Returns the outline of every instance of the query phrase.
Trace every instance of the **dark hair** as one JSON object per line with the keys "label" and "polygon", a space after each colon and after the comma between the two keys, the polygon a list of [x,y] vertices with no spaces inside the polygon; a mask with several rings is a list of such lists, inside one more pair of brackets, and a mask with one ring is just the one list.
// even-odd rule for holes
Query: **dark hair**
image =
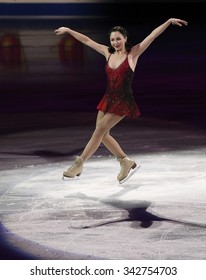
{"label": "dark hair", "polygon": [[[123,36],[125,39],[127,36],[127,40],[128,39],[128,33],[126,29],[124,27],[120,26],[114,26],[116,27],[112,27],[108,33],[109,37],[110,36],[112,32],[116,32],[116,31],[120,32]],[[132,46],[128,41],[128,40],[126,41],[125,45],[126,51],[129,53],[131,50]],[[115,49],[110,45],[108,49],[108,50],[110,53],[114,53],[115,51]]]}

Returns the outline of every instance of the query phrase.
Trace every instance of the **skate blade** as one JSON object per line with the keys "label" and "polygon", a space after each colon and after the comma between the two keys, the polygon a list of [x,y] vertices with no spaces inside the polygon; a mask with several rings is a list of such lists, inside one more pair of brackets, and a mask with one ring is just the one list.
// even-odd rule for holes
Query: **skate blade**
{"label": "skate blade", "polygon": [[127,178],[126,176],[123,180],[119,181],[119,184],[123,184],[124,183],[133,175],[134,175],[134,173],[142,166],[140,165],[135,165],[137,166],[133,169],[131,168],[127,176]]}
{"label": "skate blade", "polygon": [[78,175],[74,177],[68,177],[63,175],[62,178],[63,181],[74,181],[79,179],[79,175]]}

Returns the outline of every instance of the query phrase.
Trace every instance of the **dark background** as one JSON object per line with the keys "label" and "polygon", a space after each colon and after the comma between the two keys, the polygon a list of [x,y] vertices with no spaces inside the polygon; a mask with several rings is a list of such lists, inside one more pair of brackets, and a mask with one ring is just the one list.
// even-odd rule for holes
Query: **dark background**
{"label": "dark background", "polygon": [[[104,71],[105,60],[102,56],[87,47],[76,45],[74,54],[69,54],[69,50],[66,51],[66,59],[63,63],[59,51],[59,43],[63,38],[57,38],[53,31],[60,26],[68,26],[87,35],[101,43],[109,44],[108,31],[113,25],[122,25],[128,29],[130,37],[130,41],[134,44],[139,42],[156,27],[171,17],[178,17],[189,21],[189,26],[180,28],[171,26],[158,38],[152,44],[141,57],[137,66],[133,86],[133,91],[142,113],[142,117],[157,118],[190,122],[194,122],[199,126],[204,127],[206,98],[205,93],[206,85],[205,81],[206,49],[205,29],[206,25],[204,13],[206,5],[200,2],[182,1],[138,2],[133,1],[124,3],[117,1],[110,3],[103,3],[80,6],[70,6],[54,5],[49,9],[45,6],[38,5],[26,6],[1,6],[0,29],[0,39],[6,34],[17,34],[19,41],[19,56],[15,53],[9,62],[5,60],[2,54],[5,49],[11,51],[16,46],[0,47],[0,82],[1,86],[0,97],[0,125],[1,133],[6,133],[21,129],[43,128],[49,126],[67,126],[72,112],[78,116],[78,112],[96,112],[96,106],[104,93],[106,84],[106,79]],[[25,35],[31,39],[26,38],[30,48],[31,55],[36,55],[30,66],[25,55],[25,47],[21,41]],[[55,50],[49,55],[47,50]],[[50,45],[49,39],[55,37]],[[42,37],[46,45],[42,46]],[[65,118],[60,118],[62,113]]]}

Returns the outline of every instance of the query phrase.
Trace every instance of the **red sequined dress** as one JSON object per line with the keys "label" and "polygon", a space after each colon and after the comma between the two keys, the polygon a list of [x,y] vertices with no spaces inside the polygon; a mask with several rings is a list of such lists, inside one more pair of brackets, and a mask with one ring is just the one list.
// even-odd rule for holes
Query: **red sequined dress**
{"label": "red sequined dress", "polygon": [[133,93],[131,88],[131,84],[133,79],[134,73],[130,67],[128,61],[128,56],[116,69],[112,69],[108,64],[109,60],[107,62],[105,66],[105,70],[107,75],[107,86],[106,91],[103,97],[97,107],[97,109],[102,111],[106,113],[106,112],[115,114],[121,116],[125,116],[131,118],[138,118],[141,114],[139,109],[134,98]]}

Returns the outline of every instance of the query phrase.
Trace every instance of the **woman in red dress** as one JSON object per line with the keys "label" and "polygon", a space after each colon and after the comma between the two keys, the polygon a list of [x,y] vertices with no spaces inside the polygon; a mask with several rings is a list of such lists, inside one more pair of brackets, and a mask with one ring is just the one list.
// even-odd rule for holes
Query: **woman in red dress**
{"label": "woman in red dress", "polygon": [[156,38],[168,28],[171,24],[179,26],[188,25],[187,21],[175,18],[170,18],[151,32],[146,38],[139,43],[131,47],[129,45],[127,41],[127,32],[123,27],[119,26],[113,27],[110,31],[109,35],[110,43],[110,47],[98,43],[83,34],[66,27],[61,27],[55,30],[56,35],[61,35],[67,33],[74,37],[74,38],[105,56],[107,62],[105,68],[108,80],[107,81],[107,88],[103,97],[97,107],[98,111],[96,122],[96,127],[89,141],[80,156],[77,156],[74,162],[63,174],[63,178],[73,178],[77,176],[80,176],[83,170],[83,163],[93,155],[102,142],[106,147],[117,159],[120,163],[121,169],[117,177],[118,183],[123,183],[138,169],[139,165],[132,159],[128,157],[114,138],[110,134],[110,130],[125,117],[134,118],[138,118],[140,114],[139,108],[136,103],[131,89],[131,85],[135,69],[140,56],[154,40]]}

